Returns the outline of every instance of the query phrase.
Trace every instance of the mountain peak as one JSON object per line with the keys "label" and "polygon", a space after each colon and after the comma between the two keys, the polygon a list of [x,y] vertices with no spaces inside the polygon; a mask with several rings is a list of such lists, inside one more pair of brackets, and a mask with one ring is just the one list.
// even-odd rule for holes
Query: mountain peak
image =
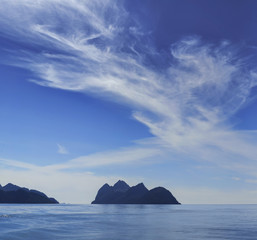
{"label": "mountain peak", "polygon": [[43,193],[39,191],[35,190],[28,190],[30,189],[24,187],[20,187],[11,183],[9,183],[3,187],[0,184],[0,203],[59,203],[53,198],[49,198]]}
{"label": "mountain peak", "polygon": [[112,186],[107,185],[109,184],[104,184],[99,190],[94,201],[93,200],[92,204],[180,204],[168,190],[162,187],[158,187],[153,189],[149,191],[142,182],[134,186],[130,187],[125,181],[120,180]]}
{"label": "mountain peak", "polygon": [[3,190],[7,192],[10,191],[16,191],[22,187],[20,187],[11,183],[9,183],[3,187],[2,188]]}
{"label": "mountain peak", "polygon": [[118,182],[114,184],[113,189],[115,191],[123,192],[127,191],[130,187],[125,181],[119,180]]}
{"label": "mountain peak", "polygon": [[142,204],[180,204],[172,194],[171,192],[166,189],[162,187],[157,187],[153,189],[152,189],[146,193],[142,199],[141,198]]}
{"label": "mountain peak", "polygon": [[131,187],[131,190],[139,192],[145,192],[149,191],[145,186],[143,183],[140,183],[135,186]]}
{"label": "mountain peak", "polygon": [[146,188],[144,184],[142,183],[140,183],[135,186],[142,188]]}

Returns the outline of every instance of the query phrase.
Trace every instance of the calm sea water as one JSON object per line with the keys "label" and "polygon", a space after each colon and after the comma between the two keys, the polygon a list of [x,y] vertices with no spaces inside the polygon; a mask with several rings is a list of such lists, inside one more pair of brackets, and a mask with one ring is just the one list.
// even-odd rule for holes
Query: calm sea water
{"label": "calm sea water", "polygon": [[224,239],[257,240],[257,205],[148,205],[14,205],[2,204],[0,207],[0,240],[92,240],[137,240],[141,239],[150,240],[174,240],[181,239],[185,240],[190,239],[202,240],[211,239]]}

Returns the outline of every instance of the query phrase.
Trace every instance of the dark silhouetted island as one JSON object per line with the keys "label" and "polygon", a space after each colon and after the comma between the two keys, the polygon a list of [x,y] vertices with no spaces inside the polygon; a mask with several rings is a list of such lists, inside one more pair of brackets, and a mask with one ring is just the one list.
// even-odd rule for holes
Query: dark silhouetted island
{"label": "dark silhouetted island", "polygon": [[17,204],[58,204],[58,201],[53,198],[49,198],[43,193],[39,191],[35,190],[29,190],[28,188],[20,187],[16,185],[9,183],[7,185],[3,187],[0,184],[0,203],[5,203],[10,204],[8,203]]}
{"label": "dark silhouetted island", "polygon": [[149,190],[145,187],[143,183],[141,183],[135,186],[131,187],[125,182],[120,180],[113,186],[109,186],[108,184],[104,184],[99,190],[94,201],[93,200],[92,204],[180,204],[176,199],[171,193],[171,192],[166,189],[162,187],[158,187],[151,190]]}

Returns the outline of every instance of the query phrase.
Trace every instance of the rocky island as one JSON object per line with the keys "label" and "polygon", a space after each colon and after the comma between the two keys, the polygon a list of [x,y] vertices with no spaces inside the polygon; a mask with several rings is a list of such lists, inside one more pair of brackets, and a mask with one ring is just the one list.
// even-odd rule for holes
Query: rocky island
{"label": "rocky island", "polygon": [[171,192],[166,189],[162,187],[157,187],[153,189],[149,190],[145,187],[143,183],[138,184],[135,186],[130,187],[126,182],[120,180],[113,186],[109,186],[108,184],[104,184],[99,190],[94,201],[93,200],[92,204],[180,204],[172,194]]}
{"label": "rocky island", "polygon": [[53,198],[50,198],[42,192],[35,190],[31,190],[27,188],[21,187],[18,186],[10,183],[9,183],[3,187],[0,184],[0,203],[5,203],[10,204],[8,203],[25,204],[58,204],[58,201]]}

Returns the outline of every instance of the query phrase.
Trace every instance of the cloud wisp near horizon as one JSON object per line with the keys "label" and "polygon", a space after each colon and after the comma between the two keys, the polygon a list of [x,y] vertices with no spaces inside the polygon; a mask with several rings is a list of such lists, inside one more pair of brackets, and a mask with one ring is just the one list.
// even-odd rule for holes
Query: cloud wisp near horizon
{"label": "cloud wisp near horizon", "polygon": [[[41,86],[88,94],[96,98],[115,102],[130,108],[133,118],[147,127],[154,137],[142,141],[133,148],[112,150],[110,154],[98,153],[92,156],[82,156],[60,164],[53,164],[41,168],[56,170],[117,164],[138,161],[160,155],[164,152],[171,155],[175,153],[193,161],[207,161],[220,167],[256,177],[257,132],[236,129],[230,119],[252,100],[252,90],[257,87],[257,68],[251,64],[250,55],[242,57],[243,48],[225,39],[219,42],[208,42],[199,36],[186,36],[175,42],[171,42],[169,52],[159,51],[151,37],[151,32],[143,27],[136,19],[132,19],[121,2],[101,0],[93,1],[44,0],[32,1],[3,0],[7,8],[0,10],[2,17],[0,21],[1,31],[7,39],[14,39],[15,34],[21,37],[14,43],[21,47],[15,52],[8,49],[10,53],[6,63],[33,71],[33,77],[29,81]],[[68,154],[67,150],[62,145],[57,144],[59,154]],[[19,167],[17,162],[5,160],[4,164]],[[162,64],[164,58],[168,60]],[[32,167],[25,164],[25,168]]]}

